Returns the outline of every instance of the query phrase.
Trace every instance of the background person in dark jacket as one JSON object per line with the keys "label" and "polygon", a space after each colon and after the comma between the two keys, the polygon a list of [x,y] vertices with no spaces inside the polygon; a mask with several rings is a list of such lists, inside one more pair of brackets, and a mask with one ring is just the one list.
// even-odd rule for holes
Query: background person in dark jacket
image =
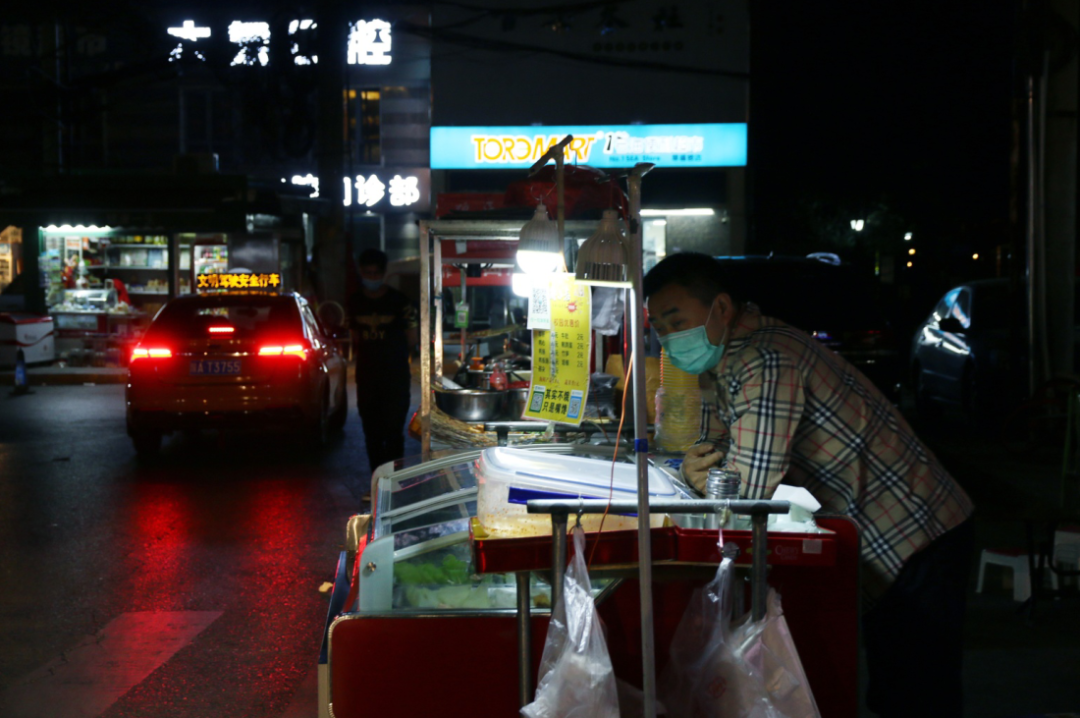
{"label": "background person in dark jacket", "polygon": [[361,254],[358,264],[362,285],[349,299],[347,310],[353,338],[357,389],[357,405],[364,432],[370,468],[373,472],[381,464],[403,457],[404,451],[404,427],[409,409],[411,380],[409,354],[418,343],[419,324],[417,311],[405,295],[386,284],[387,255],[380,250],[368,249]]}

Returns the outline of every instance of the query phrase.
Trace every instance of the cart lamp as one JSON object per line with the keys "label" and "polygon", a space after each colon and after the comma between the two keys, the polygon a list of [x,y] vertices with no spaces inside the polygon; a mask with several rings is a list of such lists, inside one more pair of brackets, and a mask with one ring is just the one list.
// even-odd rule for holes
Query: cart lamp
{"label": "cart lamp", "polygon": [[561,243],[558,230],[558,224],[549,219],[546,208],[543,203],[539,203],[532,219],[525,223],[520,232],[517,253],[517,263],[526,275],[552,273],[559,269],[563,261]]}
{"label": "cart lamp", "polygon": [[522,272],[514,272],[512,275],[512,291],[516,296],[528,298],[531,294],[533,283],[532,278],[528,275]]}
{"label": "cart lamp", "polygon": [[595,286],[630,287],[629,252],[627,248],[625,236],[621,228],[616,210],[608,209],[604,212],[598,228],[580,247],[576,265],[576,280],[581,283]]}

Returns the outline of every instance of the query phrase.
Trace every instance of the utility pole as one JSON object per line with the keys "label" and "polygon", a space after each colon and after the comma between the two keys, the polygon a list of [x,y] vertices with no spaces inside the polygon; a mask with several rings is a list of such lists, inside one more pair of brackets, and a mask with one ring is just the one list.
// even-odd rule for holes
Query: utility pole
{"label": "utility pole", "polygon": [[345,117],[345,68],[347,51],[347,22],[342,4],[336,0],[319,0],[317,7],[318,119],[317,161],[319,182],[319,195],[329,203],[330,215],[319,219],[316,229],[315,251],[316,255],[319,297],[321,301],[332,300],[340,302],[345,301],[345,262],[349,261],[348,240],[344,233],[343,180],[345,175],[344,152]]}

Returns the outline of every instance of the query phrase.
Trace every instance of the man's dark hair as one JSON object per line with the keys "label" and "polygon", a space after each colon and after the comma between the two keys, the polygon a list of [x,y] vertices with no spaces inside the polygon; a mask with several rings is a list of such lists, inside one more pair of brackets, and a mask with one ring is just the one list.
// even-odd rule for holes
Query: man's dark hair
{"label": "man's dark hair", "polygon": [[671,284],[676,284],[685,288],[690,295],[708,306],[719,293],[728,293],[737,304],[743,302],[743,295],[725,267],[707,254],[687,252],[670,255],[653,267],[644,278],[643,291],[645,299]]}
{"label": "man's dark hair", "polygon": [[372,248],[364,250],[359,256],[358,263],[359,267],[370,266],[375,266],[380,272],[385,273],[387,268],[388,261],[388,257],[383,251]]}

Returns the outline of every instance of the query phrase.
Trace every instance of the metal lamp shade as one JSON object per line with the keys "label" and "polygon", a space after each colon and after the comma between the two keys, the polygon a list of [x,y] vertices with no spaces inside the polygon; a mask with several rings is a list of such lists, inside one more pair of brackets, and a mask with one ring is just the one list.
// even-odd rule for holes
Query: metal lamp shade
{"label": "metal lamp shade", "polygon": [[525,274],[540,274],[555,272],[562,263],[562,250],[557,223],[549,219],[545,206],[541,203],[537,208],[532,219],[525,223],[520,232],[517,253],[517,263]]}
{"label": "metal lamp shade", "polygon": [[576,266],[576,280],[583,283],[598,286],[630,287],[630,259],[625,236],[621,230],[617,212],[611,209],[604,211],[600,224],[595,233],[586,240],[579,249]]}

